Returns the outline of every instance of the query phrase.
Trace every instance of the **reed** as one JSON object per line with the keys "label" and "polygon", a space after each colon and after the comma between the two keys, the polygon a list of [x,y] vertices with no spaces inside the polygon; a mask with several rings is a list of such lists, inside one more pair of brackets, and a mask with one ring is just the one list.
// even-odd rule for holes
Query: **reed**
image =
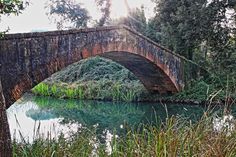
{"label": "reed", "polygon": [[115,83],[113,86],[112,91],[112,100],[115,101],[120,101],[121,97],[121,85],[119,83]]}
{"label": "reed", "polygon": [[134,90],[130,90],[126,92],[121,94],[121,100],[123,101],[130,102],[136,100],[136,96],[137,96],[135,91]]}

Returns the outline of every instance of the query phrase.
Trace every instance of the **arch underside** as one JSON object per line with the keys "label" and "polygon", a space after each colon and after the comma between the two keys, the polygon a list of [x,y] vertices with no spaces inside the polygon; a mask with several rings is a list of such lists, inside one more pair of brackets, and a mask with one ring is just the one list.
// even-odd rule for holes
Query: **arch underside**
{"label": "arch underside", "polygon": [[179,91],[177,89],[167,74],[165,74],[163,70],[155,64],[150,61],[147,59],[139,55],[134,54],[129,52],[121,52],[115,51],[113,52],[106,52],[99,55],[99,56],[110,59],[122,65],[128,69],[141,81],[148,91],[162,94],[169,93],[175,93]]}

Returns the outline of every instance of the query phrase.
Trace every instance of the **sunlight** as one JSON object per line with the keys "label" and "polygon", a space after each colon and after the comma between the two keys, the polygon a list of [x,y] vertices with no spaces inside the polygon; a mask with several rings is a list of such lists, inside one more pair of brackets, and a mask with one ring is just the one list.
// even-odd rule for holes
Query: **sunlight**
{"label": "sunlight", "polygon": [[112,0],[111,3],[112,3],[111,10],[111,18],[115,18],[126,17],[128,15],[128,11],[127,7],[125,3],[125,0]]}

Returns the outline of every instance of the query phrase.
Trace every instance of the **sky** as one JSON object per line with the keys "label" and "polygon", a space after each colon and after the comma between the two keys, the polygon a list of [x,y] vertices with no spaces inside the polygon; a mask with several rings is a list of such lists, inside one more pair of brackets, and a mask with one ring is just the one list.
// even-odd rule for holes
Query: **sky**
{"label": "sky", "polygon": [[[30,4],[20,15],[16,16],[2,16],[1,19],[0,27],[0,31],[6,30],[8,27],[10,28],[9,33],[19,33],[37,31],[45,31],[56,30],[56,24],[51,21],[46,14],[47,10],[45,8],[49,0],[30,0]],[[130,7],[130,8],[134,8],[139,7],[142,5],[144,6],[146,17],[149,18],[154,15],[153,14],[154,4],[149,0],[127,0]],[[119,18],[119,17],[127,15],[127,11],[123,0],[112,0],[111,17],[114,18]],[[94,0],[75,0],[83,4],[84,8],[88,9],[89,12],[91,16],[95,19],[99,19],[100,15],[95,3]]]}

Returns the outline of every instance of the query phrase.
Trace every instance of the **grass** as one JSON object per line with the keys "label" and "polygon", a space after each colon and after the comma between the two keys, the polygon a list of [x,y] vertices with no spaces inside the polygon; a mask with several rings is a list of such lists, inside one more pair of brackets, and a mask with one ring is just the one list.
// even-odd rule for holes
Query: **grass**
{"label": "grass", "polygon": [[90,136],[90,133],[86,133],[85,130],[78,135],[73,135],[70,140],[68,140],[62,135],[56,140],[57,139],[52,139],[49,137],[45,139],[43,138],[36,139],[33,143],[28,143],[26,142],[22,143],[18,143],[15,141],[13,141],[13,156],[16,157],[55,157],[55,156],[59,157],[63,157],[67,156],[70,157],[85,156],[89,156],[89,155],[92,150],[92,146],[89,145],[89,138],[85,138]]}
{"label": "grass", "polygon": [[[124,127],[124,132],[117,138],[113,138],[110,142],[112,150],[111,156],[117,157],[120,156],[155,156],[159,157],[174,156],[198,156],[205,157],[218,156],[231,157],[236,156],[236,131],[234,128],[229,134],[225,130],[217,131],[213,129],[213,122],[215,117],[215,113],[205,112],[201,119],[195,123],[194,123],[189,120],[179,117],[169,117],[159,125],[141,125],[135,129],[128,127]],[[53,156],[62,157],[66,156],[70,157],[85,156],[91,156],[93,150],[99,156],[108,156],[106,148],[107,144],[98,138],[94,142],[98,143],[98,148],[94,149],[92,140],[102,135],[96,134],[96,131],[91,131],[87,129],[81,129],[78,133],[74,134],[67,140],[62,134],[58,139],[43,138],[45,139],[40,138],[31,143],[24,142],[20,143],[13,141],[14,155],[16,157],[20,156],[27,157],[27,156],[34,157],[49,157]],[[232,123],[235,127],[235,120],[232,120]]]}

